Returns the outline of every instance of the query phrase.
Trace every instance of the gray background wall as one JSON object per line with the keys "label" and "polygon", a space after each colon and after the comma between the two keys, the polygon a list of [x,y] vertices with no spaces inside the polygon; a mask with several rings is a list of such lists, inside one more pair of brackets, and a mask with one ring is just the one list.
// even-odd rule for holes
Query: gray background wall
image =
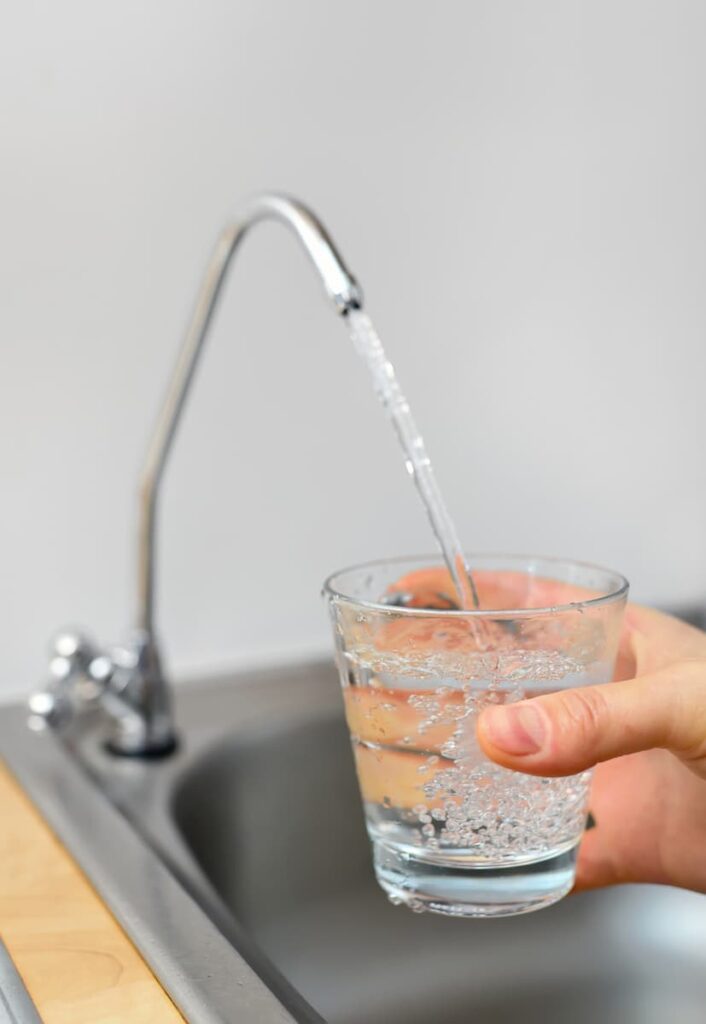
{"label": "gray background wall", "polygon": [[[291,189],[320,211],[365,287],[371,311],[412,402],[468,547],[562,553],[611,564],[631,576],[637,598],[663,602],[699,600],[706,592],[706,482],[703,465],[705,348],[706,7],[698,2],[338,2],[239,0],[103,4],[41,0],[7,8],[0,43],[0,390],[0,555],[0,693],[21,692],[39,676],[46,637],[63,621],[86,622],[102,639],[118,640],[132,614],[135,482],[145,442],[212,239],[242,195],[264,186]],[[241,253],[168,477],[162,543],[161,624],[176,675],[325,649],[329,640],[318,588],[328,570],[359,559],[430,548],[428,530],[364,372],[296,245],[275,226],[264,226]]]}

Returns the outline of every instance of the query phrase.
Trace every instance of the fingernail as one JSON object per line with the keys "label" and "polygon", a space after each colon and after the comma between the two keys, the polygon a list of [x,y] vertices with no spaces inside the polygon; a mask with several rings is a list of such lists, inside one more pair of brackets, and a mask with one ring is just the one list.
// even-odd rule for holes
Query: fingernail
{"label": "fingernail", "polygon": [[546,727],[542,714],[530,703],[513,706],[500,706],[488,709],[483,714],[483,728],[487,736],[495,746],[513,755],[523,755],[536,753],[542,748],[546,734]]}

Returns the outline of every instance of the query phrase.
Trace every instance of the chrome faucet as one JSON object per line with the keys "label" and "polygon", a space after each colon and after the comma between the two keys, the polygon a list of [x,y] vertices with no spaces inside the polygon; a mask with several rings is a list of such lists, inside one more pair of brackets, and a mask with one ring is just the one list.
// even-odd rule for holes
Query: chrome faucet
{"label": "chrome faucet", "polygon": [[60,727],[84,707],[99,705],[112,725],[108,745],[117,755],[152,756],[169,753],[176,743],[169,684],[162,670],[159,647],[155,632],[155,570],[158,502],[162,477],[230,263],[247,231],[258,221],[272,219],[281,222],[295,234],[310,257],[338,314],[343,315],[362,306],[362,294],[319,219],[299,201],[281,194],[261,194],[246,204],[237,218],[220,235],[200,289],[192,318],[184,338],[148,449],[139,487],[138,572],[138,606],[136,629],[125,644],[102,651],[78,631],[62,631],[53,642],[48,683],[30,698],[31,725],[48,723]]}

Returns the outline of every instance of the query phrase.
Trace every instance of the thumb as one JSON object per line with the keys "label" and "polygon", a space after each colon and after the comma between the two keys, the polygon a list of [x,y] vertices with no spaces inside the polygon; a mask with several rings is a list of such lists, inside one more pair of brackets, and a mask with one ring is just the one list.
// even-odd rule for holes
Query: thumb
{"label": "thumb", "polygon": [[676,663],[655,673],[631,680],[562,691],[512,704],[486,708],[478,718],[478,740],[487,756],[500,764],[523,772],[545,776],[558,776],[576,773],[608,759],[656,747],[668,748],[701,776],[706,778],[706,660],[689,660]]}

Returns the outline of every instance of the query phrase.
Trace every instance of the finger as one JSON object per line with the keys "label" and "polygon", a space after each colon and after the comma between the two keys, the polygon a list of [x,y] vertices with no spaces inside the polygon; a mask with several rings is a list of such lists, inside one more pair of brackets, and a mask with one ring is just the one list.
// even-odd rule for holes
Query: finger
{"label": "finger", "polygon": [[654,673],[680,660],[706,657],[706,633],[672,616],[649,608],[631,604],[626,608],[616,670],[614,678],[623,679]]}
{"label": "finger", "polygon": [[680,662],[661,672],[632,680],[563,691],[512,704],[486,708],[478,718],[478,739],[486,755],[502,765],[531,774],[554,776],[573,774],[615,757],[657,747],[669,749],[690,765],[697,773],[706,775],[706,661]]}
{"label": "finger", "polygon": [[579,892],[615,884],[623,880],[620,876],[613,861],[611,848],[606,845],[605,838],[599,829],[594,829],[584,835],[580,846],[575,879],[574,891]]}
{"label": "finger", "polygon": [[[701,862],[702,831],[693,808],[703,803],[703,781],[685,770],[678,760],[661,749],[617,758],[596,767],[590,804],[597,826],[585,833],[579,852],[576,881],[576,889],[587,889],[627,882],[649,882],[659,884],[683,884],[693,887],[695,877],[702,878],[700,862],[694,873],[684,861],[684,850],[693,847],[697,859]],[[676,824],[682,817],[681,808],[685,808],[688,819],[694,825]],[[679,849],[675,863],[670,852],[675,846]]]}

